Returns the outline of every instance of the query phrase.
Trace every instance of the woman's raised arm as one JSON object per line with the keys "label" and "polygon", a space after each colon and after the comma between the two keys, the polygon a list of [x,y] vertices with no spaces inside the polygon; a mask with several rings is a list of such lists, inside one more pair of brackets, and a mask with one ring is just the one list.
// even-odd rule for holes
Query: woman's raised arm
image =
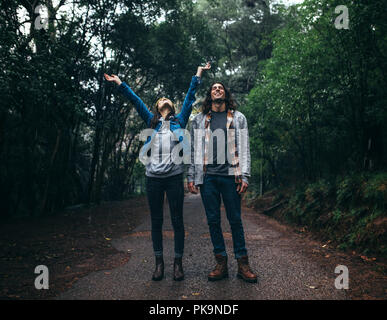
{"label": "woman's raised arm", "polygon": [[196,75],[198,77],[202,77],[203,70],[204,71],[208,70],[212,67],[211,66],[210,62],[207,62],[207,63],[204,67],[200,66],[198,67]]}
{"label": "woman's raised arm", "polygon": [[204,67],[200,66],[198,67],[196,75],[192,77],[192,78],[189,89],[186,95],[181,111],[177,116],[183,128],[186,126],[190,115],[192,111],[192,106],[196,99],[195,96],[197,89],[197,88],[201,81],[201,77],[204,71],[208,70],[212,67],[208,61],[207,63]]}
{"label": "woman's raised arm", "polygon": [[107,81],[114,82],[119,86],[118,90],[130,100],[134,105],[141,118],[142,118],[148,127],[150,125],[150,121],[153,117],[155,115],[149,111],[147,107],[143,102],[133,91],[126,83],[121,81],[118,76],[112,74],[111,76],[105,73],[104,74],[105,78]]}

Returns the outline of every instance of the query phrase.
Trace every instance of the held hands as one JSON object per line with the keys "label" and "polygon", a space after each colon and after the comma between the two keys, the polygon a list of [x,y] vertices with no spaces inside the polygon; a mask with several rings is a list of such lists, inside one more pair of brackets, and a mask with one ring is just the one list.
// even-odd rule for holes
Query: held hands
{"label": "held hands", "polygon": [[[237,185],[237,192],[240,194],[245,193],[248,187],[248,184],[246,182],[242,181],[241,183]],[[197,194],[199,190],[198,189],[194,184],[194,182],[189,182],[188,184],[188,188],[189,192],[194,193],[192,194]]]}
{"label": "held hands", "polygon": [[113,74],[111,76],[105,73],[104,74],[106,80],[111,82],[112,81],[116,83],[118,85],[120,85],[122,81],[119,78],[119,77]]}
{"label": "held hands", "polygon": [[198,189],[194,184],[194,182],[189,182],[188,185],[189,192],[194,193],[192,194],[197,194],[199,190]]}
{"label": "held hands", "polygon": [[206,62],[208,63],[203,67],[204,66],[200,66],[198,67],[196,76],[201,77],[204,70],[205,71],[211,69],[211,65],[210,62]]}

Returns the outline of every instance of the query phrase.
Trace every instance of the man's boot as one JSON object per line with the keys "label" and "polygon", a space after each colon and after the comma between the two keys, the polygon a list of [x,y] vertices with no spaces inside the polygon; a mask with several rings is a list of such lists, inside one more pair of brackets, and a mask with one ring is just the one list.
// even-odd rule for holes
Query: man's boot
{"label": "man's boot", "polygon": [[220,254],[216,254],[215,256],[216,262],[217,260],[217,265],[216,265],[214,270],[208,275],[208,280],[211,281],[222,280],[220,279],[227,278],[228,276],[227,257]]}
{"label": "man's boot", "polygon": [[156,256],[156,265],[155,270],[153,274],[152,279],[154,281],[159,281],[163,279],[164,275],[164,263],[163,256]]}
{"label": "man's boot", "polygon": [[174,280],[176,281],[180,281],[184,279],[184,273],[182,263],[182,259],[181,257],[179,258],[175,258],[174,261]]}
{"label": "man's boot", "polygon": [[241,256],[243,257],[237,259],[238,265],[238,270],[237,277],[242,279],[246,281],[246,282],[255,283],[257,282],[257,277],[251,270],[249,266],[248,260],[248,256]]}

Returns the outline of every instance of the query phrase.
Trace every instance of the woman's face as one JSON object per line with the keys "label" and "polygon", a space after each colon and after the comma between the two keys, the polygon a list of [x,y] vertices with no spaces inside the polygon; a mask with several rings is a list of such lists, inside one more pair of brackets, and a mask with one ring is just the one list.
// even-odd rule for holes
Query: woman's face
{"label": "woman's face", "polygon": [[167,109],[165,108],[169,108],[171,111],[172,109],[173,104],[171,100],[167,98],[161,98],[158,103],[158,111],[161,112],[161,111]]}
{"label": "woman's face", "polygon": [[225,98],[225,91],[223,85],[219,83],[216,83],[212,86],[211,91],[211,99],[214,100],[220,100],[218,99],[224,100]]}

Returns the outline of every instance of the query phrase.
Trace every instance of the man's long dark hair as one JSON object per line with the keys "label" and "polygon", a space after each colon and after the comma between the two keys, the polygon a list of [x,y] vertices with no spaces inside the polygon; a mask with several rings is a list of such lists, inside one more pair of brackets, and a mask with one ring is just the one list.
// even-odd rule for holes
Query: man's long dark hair
{"label": "man's long dark hair", "polygon": [[212,87],[216,84],[220,84],[223,86],[225,93],[225,98],[226,110],[233,109],[231,110],[236,110],[237,107],[235,102],[229,89],[221,82],[217,81],[212,84],[207,91],[205,99],[202,105],[202,112],[203,114],[207,114],[211,109],[213,101],[211,97],[211,95]]}

